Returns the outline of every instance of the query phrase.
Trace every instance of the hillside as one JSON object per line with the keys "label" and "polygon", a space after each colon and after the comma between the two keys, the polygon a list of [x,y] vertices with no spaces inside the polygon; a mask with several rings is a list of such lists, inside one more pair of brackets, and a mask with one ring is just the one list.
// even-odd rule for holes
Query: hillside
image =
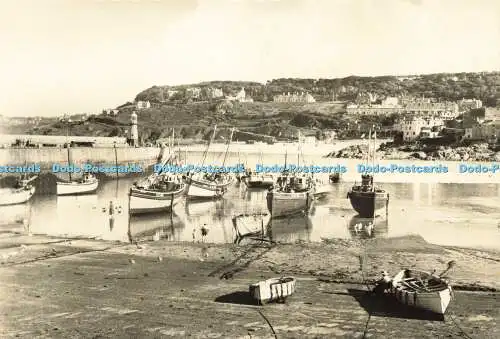
{"label": "hillside", "polygon": [[[347,101],[354,99],[359,91],[367,91],[379,97],[392,96],[403,94],[414,96],[434,97],[443,100],[455,101],[464,98],[476,98],[482,100],[486,106],[496,106],[496,100],[500,98],[500,72],[483,72],[479,73],[447,73],[407,76],[390,76],[368,77],[351,76],[345,78],[323,79],[296,79],[292,78],[274,79],[264,84],[252,82],[218,81],[188,85],[174,86],[154,86],[137,94],[135,100],[148,100],[152,102],[163,102],[167,100],[179,100],[183,101],[196,100],[209,100],[209,88],[221,88],[225,94],[233,95],[243,87],[248,95],[256,101],[271,101],[274,95],[290,92],[309,92],[315,97],[316,101],[331,101],[334,95],[336,100]],[[186,89],[195,87],[202,89],[198,98],[194,98]],[[168,96],[168,91],[178,91],[172,97]]]}
{"label": "hillside", "polygon": [[[151,142],[170,135],[174,126],[178,137],[193,139],[207,139],[210,135],[214,125],[218,126],[217,138],[228,135],[230,127],[236,127],[239,131],[272,136],[285,139],[296,138],[298,131],[321,138],[324,130],[337,130],[340,137],[356,137],[363,133],[374,124],[382,129],[391,125],[396,117],[350,117],[345,114],[345,102],[354,99],[360,91],[367,91],[379,98],[386,96],[406,94],[412,96],[434,97],[443,100],[456,100],[464,98],[480,98],[486,106],[495,106],[500,98],[500,72],[483,73],[434,74],[399,77],[393,76],[371,77],[359,77],[355,76],[339,79],[275,79],[263,84],[252,82],[228,81],[214,81],[188,85],[172,86],[154,86],[136,94],[135,100],[147,100],[153,104],[153,108],[138,111],[140,136],[143,142]],[[74,122],[69,130],[72,135],[126,136],[129,129],[130,114],[136,107],[129,102],[118,107],[119,113],[115,116],[103,114],[92,116],[86,121]],[[15,126],[15,133],[63,135],[69,131],[65,123],[52,121],[37,125]],[[315,98],[317,103],[272,103],[273,96],[284,92],[310,92]],[[234,95],[244,88],[247,95],[253,98],[254,102],[228,102],[216,97],[214,89],[222,89],[224,95]],[[239,140],[263,140],[259,136],[237,132],[234,138]],[[9,133],[14,133],[14,128],[10,129]],[[354,129],[355,124],[361,127]],[[334,96],[337,101],[332,101]]]}

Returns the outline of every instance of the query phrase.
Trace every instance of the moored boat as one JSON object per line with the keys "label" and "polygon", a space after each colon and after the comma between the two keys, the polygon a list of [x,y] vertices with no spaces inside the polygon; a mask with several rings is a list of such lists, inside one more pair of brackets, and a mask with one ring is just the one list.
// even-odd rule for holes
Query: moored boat
{"label": "moored boat", "polygon": [[391,294],[402,304],[442,315],[444,315],[453,297],[452,287],[443,279],[426,272],[414,270],[403,270],[394,276],[390,285]]}
{"label": "moored boat", "polygon": [[152,178],[145,184],[137,184],[133,187],[130,188],[129,195],[129,214],[135,214],[150,213],[164,211],[171,211],[172,209],[183,197],[186,187],[179,175],[159,175]]}
{"label": "moored boat", "polygon": [[269,173],[258,173],[248,172],[245,176],[243,180],[247,187],[250,188],[269,188],[273,186],[275,182],[275,179],[273,175]]}
{"label": "moored boat", "polygon": [[373,176],[366,174],[362,176],[362,180],[361,185],[354,185],[348,193],[347,196],[350,200],[353,209],[358,213],[361,218],[373,218],[376,214],[376,212],[386,207],[389,199],[389,194],[384,190],[378,188],[373,185]]}
{"label": "moored boat", "polygon": [[32,178],[28,179],[23,178],[18,180],[15,187],[3,188],[0,189],[0,206],[4,206],[21,204],[25,203],[30,200],[35,193],[36,188],[30,183],[38,177],[34,175]]}
{"label": "moored boat", "polygon": [[35,187],[31,186],[32,187],[12,188],[4,188],[0,189],[0,206],[22,204],[26,202],[31,199],[35,192]]}
{"label": "moored boat", "polygon": [[274,301],[283,301],[295,292],[296,284],[296,279],[293,277],[284,277],[280,278],[275,278],[269,279],[252,284],[249,287],[249,292],[252,298],[262,304]]}
{"label": "moored boat", "polygon": [[[358,213],[361,218],[371,218],[375,217],[377,211],[387,206],[389,199],[389,195],[386,191],[375,186],[373,182],[374,180],[373,175],[366,173],[361,175],[361,185],[354,184],[348,193],[347,196],[354,210]],[[368,151],[366,160],[367,164],[370,160],[375,161],[375,147],[376,131],[374,134],[374,140],[373,147],[370,149],[371,131],[368,141]]]}
{"label": "moored boat", "polygon": [[[219,198],[223,196],[227,190],[229,185],[233,182],[233,176],[227,173],[188,173],[184,179],[187,186],[186,191],[187,197],[191,199],[202,199]],[[212,137],[209,142],[203,156],[201,167],[204,165],[211,143],[215,137],[217,126],[215,126]],[[227,146],[222,165],[224,168],[229,148],[235,129],[233,128],[227,143]]]}
{"label": "moored boat", "polygon": [[193,199],[214,198],[219,198],[223,196],[227,190],[227,188],[232,182],[231,177],[228,175],[220,173],[215,174],[207,174],[186,176],[184,180],[187,186],[186,190],[186,194],[189,198]]}
{"label": "moored boat", "polygon": [[314,198],[314,187],[310,178],[301,176],[291,175],[285,173],[278,177],[276,187],[273,188],[268,192],[266,197],[268,209],[272,216],[273,217],[280,217],[302,212],[308,213],[311,209]]}
{"label": "moored boat", "polygon": [[91,174],[87,173],[79,180],[71,180],[67,182],[59,181],[56,182],[57,195],[69,195],[90,194],[95,192],[98,188],[99,180]]}

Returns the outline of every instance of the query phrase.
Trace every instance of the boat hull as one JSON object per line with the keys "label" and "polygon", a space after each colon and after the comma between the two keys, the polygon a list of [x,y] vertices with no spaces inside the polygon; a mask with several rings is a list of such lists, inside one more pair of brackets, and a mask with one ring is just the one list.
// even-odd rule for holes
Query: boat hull
{"label": "boat hull", "polygon": [[391,294],[395,297],[397,301],[405,305],[440,315],[444,315],[453,297],[452,288],[447,283],[443,282],[444,287],[436,291],[428,292],[421,292],[405,290],[400,284],[402,275],[405,273],[402,270],[393,280],[391,287]]}
{"label": "boat hull", "polygon": [[172,207],[176,205],[181,200],[182,200],[185,187],[172,192],[158,192],[136,189],[131,188],[129,195],[130,202],[129,213],[133,215],[140,214],[161,212],[164,211],[171,211]]}
{"label": "boat hull", "polygon": [[388,199],[388,194],[385,192],[360,192],[352,191],[348,193],[348,197],[353,208],[357,212],[361,218],[373,218],[378,210],[384,209],[387,205]]}
{"label": "boat hull", "polygon": [[267,176],[254,176],[250,175],[250,176],[245,177],[244,181],[248,188],[269,188],[273,186],[275,182],[273,177]]}
{"label": "boat hull", "polygon": [[79,195],[95,193],[99,185],[99,181],[97,179],[89,182],[80,183],[78,182],[56,182],[57,195]]}
{"label": "boat hull", "polygon": [[283,278],[278,278],[270,279],[258,282],[249,286],[249,292],[253,299],[261,303],[267,303],[273,301],[283,300],[295,292],[296,284],[296,279],[293,277],[285,277]]}
{"label": "boat hull", "polygon": [[305,212],[309,212],[312,206],[312,202],[314,196],[312,191],[301,192],[297,193],[288,193],[271,191],[266,195],[267,205],[268,209],[272,216],[273,217],[281,217],[291,215],[296,213]]}
{"label": "boat hull", "polygon": [[21,204],[25,203],[31,199],[35,192],[35,187],[31,187],[30,189],[23,189],[25,188],[17,189],[4,189],[0,196],[0,206],[4,206]]}
{"label": "boat hull", "polygon": [[187,183],[186,193],[187,197],[191,199],[208,199],[219,198],[223,196],[227,190],[227,186],[232,182],[229,180],[226,182],[218,184],[211,183],[190,178],[186,178],[186,185]]}

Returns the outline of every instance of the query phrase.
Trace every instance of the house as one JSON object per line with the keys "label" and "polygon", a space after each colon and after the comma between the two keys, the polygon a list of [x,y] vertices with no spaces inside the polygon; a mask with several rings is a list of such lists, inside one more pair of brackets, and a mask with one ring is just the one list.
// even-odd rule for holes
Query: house
{"label": "house", "polygon": [[195,99],[199,99],[201,95],[201,88],[197,87],[192,87],[194,88],[187,88],[186,91],[186,95],[191,98]]}
{"label": "house", "polygon": [[500,121],[495,121],[489,120],[482,123],[478,123],[471,126],[467,126],[465,129],[465,133],[464,138],[470,140],[481,140],[488,141],[493,139],[497,141],[500,137]]}
{"label": "house", "polygon": [[458,117],[459,113],[458,104],[453,102],[433,102],[428,98],[421,98],[423,99],[418,99],[407,101],[404,107],[404,113],[413,115],[428,116],[428,117],[433,116],[440,118],[444,120],[452,120]]}
{"label": "house", "polygon": [[297,93],[292,94],[291,95],[289,91],[287,94],[283,93],[282,95],[277,95],[273,97],[273,101],[275,102],[288,103],[312,103],[316,102],[316,101],[312,95],[308,93],[301,92],[301,94]]}
{"label": "house", "polygon": [[[444,120],[438,117],[425,117],[413,115],[414,116],[407,116],[402,118],[399,122],[394,125],[394,130],[398,132],[403,132],[403,141],[412,141],[417,139],[421,137],[421,133],[423,128],[428,128],[432,130],[433,127],[439,127],[444,126]],[[424,132],[431,132],[426,129]]]}
{"label": "house", "polygon": [[253,102],[253,99],[249,96],[246,93],[245,89],[242,87],[240,91],[234,96],[228,96],[225,98],[229,101],[248,102]]}

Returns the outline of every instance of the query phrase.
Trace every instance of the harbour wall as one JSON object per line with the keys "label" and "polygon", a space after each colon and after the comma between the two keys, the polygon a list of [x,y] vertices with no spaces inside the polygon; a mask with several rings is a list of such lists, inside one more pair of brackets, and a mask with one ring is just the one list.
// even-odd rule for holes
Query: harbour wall
{"label": "harbour wall", "polygon": [[[145,168],[159,162],[166,157],[169,153],[167,148],[151,147],[143,147],[139,148],[129,147],[111,147],[75,147],[69,149],[69,158],[71,163],[77,166],[85,164],[91,164],[99,166],[111,166],[136,165]],[[22,166],[38,164],[42,173],[52,173],[52,165],[57,164],[64,166],[68,164],[68,148],[5,148],[0,150],[0,166]],[[11,176],[13,173],[0,173],[0,176]],[[117,173],[109,173],[106,175],[115,176]]]}

